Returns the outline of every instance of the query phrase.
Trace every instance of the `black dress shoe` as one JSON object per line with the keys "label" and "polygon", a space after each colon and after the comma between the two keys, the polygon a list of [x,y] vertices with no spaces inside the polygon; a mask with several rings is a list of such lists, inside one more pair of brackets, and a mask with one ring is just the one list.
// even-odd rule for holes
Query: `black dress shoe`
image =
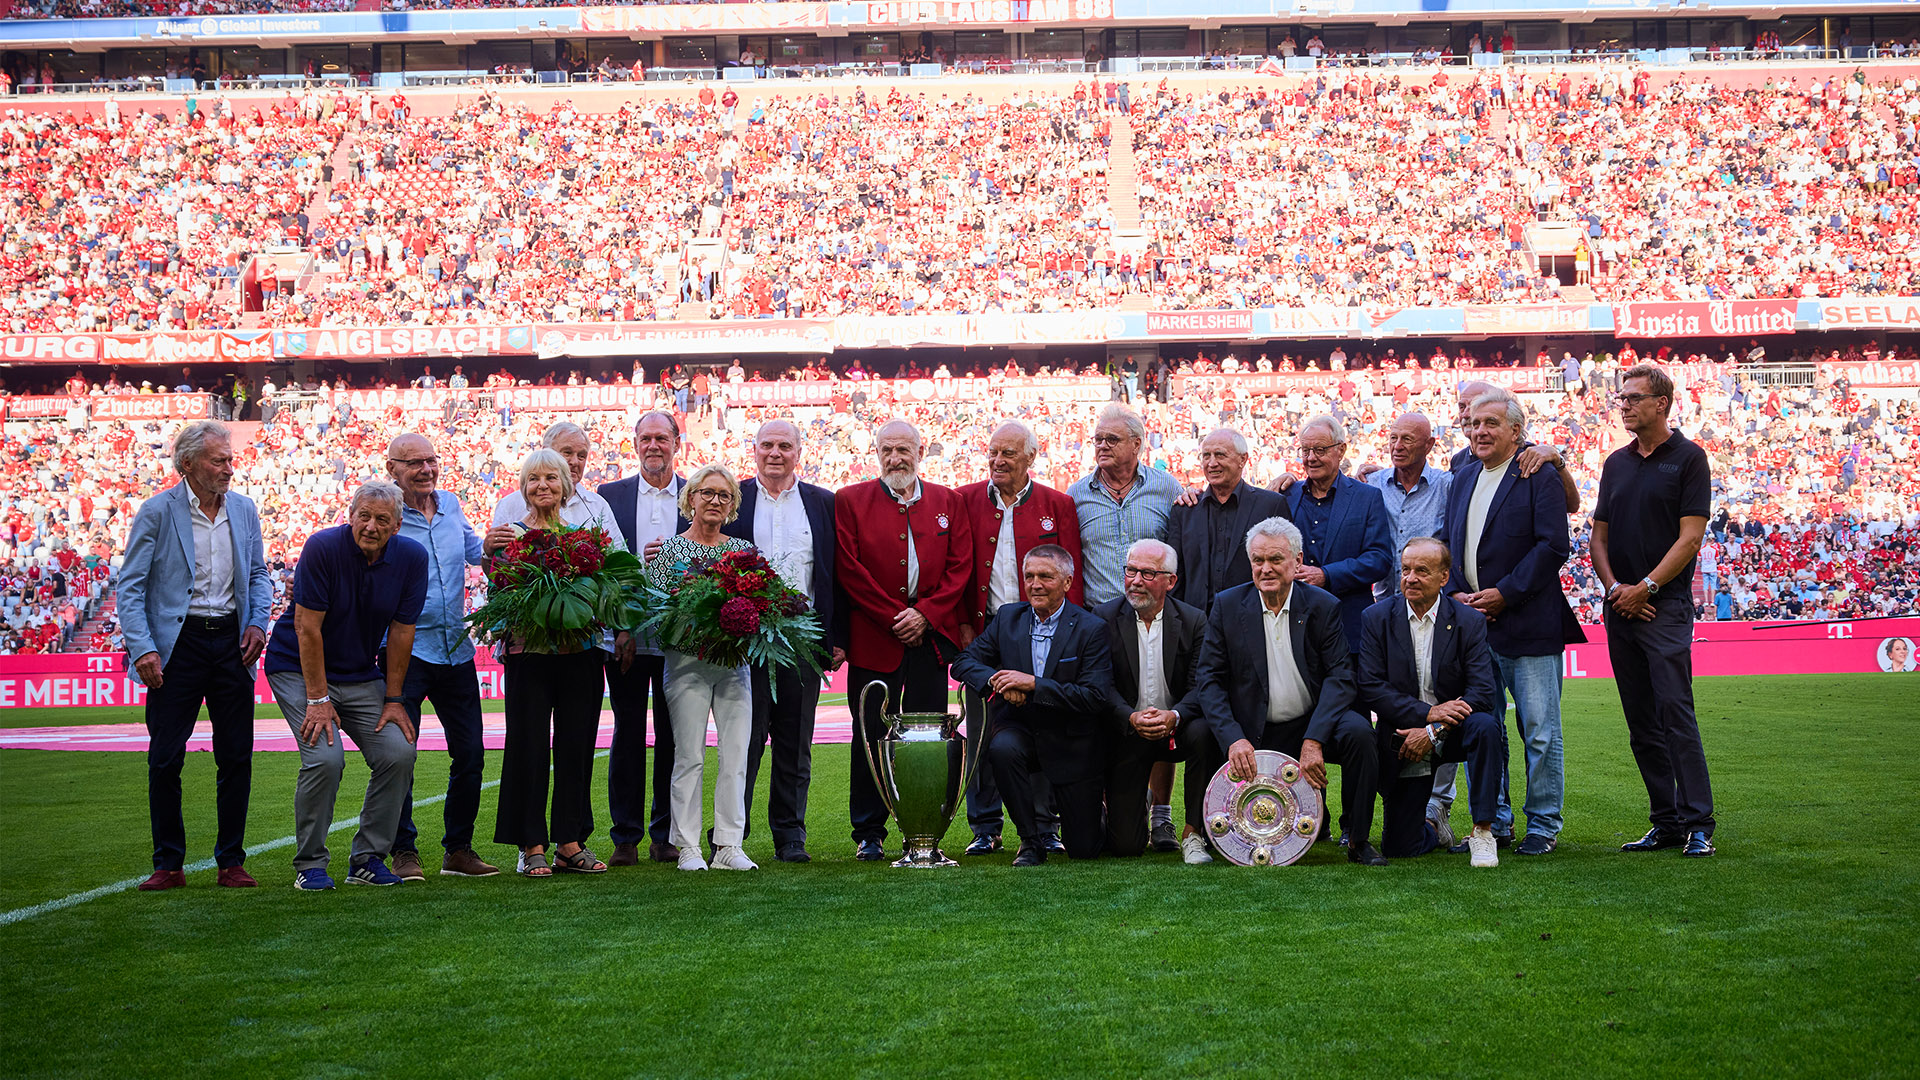
{"label": "black dress shoe", "polygon": [[1523,856],[1535,856],[1542,855],[1552,852],[1557,845],[1557,837],[1550,837],[1539,834],[1529,833],[1518,845],[1517,854]]}
{"label": "black dress shoe", "polygon": [[1047,860],[1047,851],[1041,845],[1029,843],[1023,843],[1011,864],[1015,867],[1030,867],[1044,864]]}
{"label": "black dress shoe", "polygon": [[1388,861],[1372,844],[1363,842],[1357,847],[1348,847],[1348,860],[1353,863],[1368,866],[1388,866]]}
{"label": "black dress shoe", "polygon": [[680,855],[679,849],[675,845],[657,841],[652,841],[649,846],[649,857],[652,861],[664,863],[677,863]]}
{"label": "black dress shoe", "polygon": [[778,846],[776,857],[779,861],[793,863],[805,863],[810,862],[810,856],[802,842],[792,842]]}
{"label": "black dress shoe", "polygon": [[964,850],[963,854],[969,856],[976,856],[987,855],[1003,849],[1002,837],[998,834],[978,834],[974,838]]}
{"label": "black dress shoe", "polygon": [[883,846],[880,840],[860,840],[857,845],[856,859],[860,861],[881,861],[886,858]]}
{"label": "black dress shoe", "polygon": [[1066,854],[1067,850],[1063,842],[1056,833],[1043,834],[1041,841],[1042,848],[1046,854]]}
{"label": "black dress shoe", "polygon": [[1170,852],[1179,850],[1179,844],[1173,823],[1168,822],[1153,825],[1150,831],[1150,847],[1157,852]]}
{"label": "black dress shoe", "polygon": [[1650,828],[1639,840],[1623,844],[1621,848],[1622,852],[1651,852],[1681,846],[1687,842],[1683,835],[1664,831],[1657,827]]}
{"label": "black dress shoe", "polygon": [[1693,858],[1700,858],[1713,856],[1717,852],[1710,835],[1704,831],[1694,831],[1687,834],[1683,852],[1683,856]]}

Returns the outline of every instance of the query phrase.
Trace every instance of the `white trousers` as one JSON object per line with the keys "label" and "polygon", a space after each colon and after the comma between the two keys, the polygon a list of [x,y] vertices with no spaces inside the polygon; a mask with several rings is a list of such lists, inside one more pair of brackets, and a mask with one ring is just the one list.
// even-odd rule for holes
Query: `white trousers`
{"label": "white trousers", "polygon": [[704,839],[703,805],[704,763],[708,718],[711,714],[717,735],[718,764],[715,782],[713,843],[717,847],[742,845],[746,827],[746,765],[752,725],[752,698],[748,667],[724,668],[682,653],[666,652],[665,689],[674,738],[674,757],[671,776],[671,842],[683,851],[702,851]]}

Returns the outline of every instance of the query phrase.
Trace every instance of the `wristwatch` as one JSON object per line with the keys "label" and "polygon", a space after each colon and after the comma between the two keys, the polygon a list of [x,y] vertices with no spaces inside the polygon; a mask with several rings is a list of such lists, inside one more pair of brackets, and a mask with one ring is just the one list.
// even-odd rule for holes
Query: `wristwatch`
{"label": "wristwatch", "polygon": [[384,704],[405,704],[405,698],[401,696],[393,696],[389,695],[384,697]]}
{"label": "wristwatch", "polygon": [[1643,579],[1642,584],[1647,587],[1649,596],[1656,596],[1660,589],[1659,584],[1653,580],[1650,576]]}

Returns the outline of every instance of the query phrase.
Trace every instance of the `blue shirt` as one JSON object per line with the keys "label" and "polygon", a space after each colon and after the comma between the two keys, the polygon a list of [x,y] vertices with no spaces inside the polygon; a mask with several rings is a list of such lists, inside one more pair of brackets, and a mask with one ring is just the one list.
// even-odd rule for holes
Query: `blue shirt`
{"label": "blue shirt", "polygon": [[1391,466],[1376,471],[1367,478],[1366,483],[1381,491],[1389,520],[1393,543],[1392,569],[1389,578],[1375,586],[1375,594],[1382,597],[1398,593],[1401,567],[1401,553],[1407,540],[1417,537],[1439,537],[1443,535],[1445,510],[1451,487],[1452,473],[1427,464],[1413,490],[1409,492],[1395,480],[1395,471]]}
{"label": "blue shirt", "polygon": [[1116,501],[1094,473],[1075,482],[1066,492],[1075,502],[1081,530],[1082,560],[1081,574],[1086,606],[1091,607],[1122,596],[1124,565],[1127,549],[1139,539],[1166,540],[1167,522],[1174,502],[1183,490],[1168,473],[1140,464],[1134,484],[1123,501]]}
{"label": "blue shirt", "polygon": [[457,498],[447,491],[435,491],[436,512],[430,524],[425,515],[412,507],[403,507],[400,535],[421,544],[428,554],[428,573],[425,604],[417,621],[412,657],[423,662],[443,665],[464,663],[475,658],[475,649],[465,627],[466,566],[481,564],[483,553],[481,537],[468,522]]}
{"label": "blue shirt", "polygon": [[276,624],[265,652],[265,674],[302,671],[295,623],[296,607],[323,612],[322,633],[327,682],[351,683],[379,681],[383,676],[375,661],[391,623],[415,624],[424,606],[428,580],[428,554],[420,544],[403,536],[393,536],[378,559],[369,564],[354,540],[350,524],[317,531],[306,541],[296,567],[289,605]]}
{"label": "blue shirt", "polygon": [[1064,611],[1066,605],[1062,603],[1049,618],[1042,619],[1035,610],[1031,641],[1033,667],[1031,672],[1037,677],[1043,675],[1050,652],[1052,640],[1059,626],[1061,615]]}

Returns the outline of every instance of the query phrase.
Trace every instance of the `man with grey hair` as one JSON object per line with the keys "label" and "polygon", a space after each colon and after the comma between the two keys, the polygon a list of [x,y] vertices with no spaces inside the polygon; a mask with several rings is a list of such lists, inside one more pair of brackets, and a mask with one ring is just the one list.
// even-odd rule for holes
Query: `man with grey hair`
{"label": "man with grey hair", "polygon": [[[1033,479],[1030,471],[1038,451],[1038,439],[1027,424],[1014,419],[1001,424],[990,436],[987,448],[988,479],[959,488],[974,536],[970,619],[962,628],[964,648],[1001,606],[1022,599],[1022,568],[1027,553],[1042,544],[1057,544],[1079,563],[1083,555],[1078,515],[1073,498]],[[968,821],[974,836],[965,853],[985,854],[1001,848],[1002,804],[991,770],[977,770],[968,795]],[[1062,851],[1044,774],[1035,774],[1034,796],[1043,845],[1051,852]],[[970,722],[977,730],[984,718],[980,701],[969,702]],[[1077,605],[1084,601],[1080,580],[1072,579],[1067,599]]]}
{"label": "man with grey hair", "polygon": [[[607,502],[601,495],[586,489],[582,483],[591,454],[590,438],[582,426],[568,421],[561,421],[550,426],[543,435],[542,445],[559,453],[568,465],[575,493],[560,507],[560,518],[565,524],[578,527],[597,526],[619,539],[623,534],[617,528],[615,517]],[[483,539],[484,552],[490,555],[512,542],[517,533],[513,525],[526,517],[527,506],[523,495],[517,490],[504,496],[496,503],[489,530]]]}
{"label": "man with grey hair", "polygon": [[[1514,464],[1523,478],[1529,478],[1544,465],[1552,465],[1563,491],[1570,515],[1578,512],[1581,505],[1580,495],[1572,473],[1559,450],[1552,445],[1523,442]],[[1457,425],[1468,444],[1452,454],[1447,467],[1450,473],[1456,473],[1476,460],[1471,443],[1471,408],[1474,400],[1488,392],[1508,392],[1492,383],[1481,380],[1463,380],[1456,389]]]}
{"label": "man with grey hair", "polygon": [[[613,849],[609,866],[631,866],[639,863],[639,844],[646,839],[652,861],[674,863],[681,854],[670,841],[673,740],[669,706],[665,688],[665,657],[656,644],[624,631],[616,634],[604,669],[614,719],[614,731],[608,766],[608,796]],[[640,471],[601,486],[595,498],[601,499],[627,548],[645,559],[653,555],[665,539],[690,527],[677,504],[685,481],[674,472],[682,437],[674,414],[654,409],[641,416],[634,426],[633,447]],[[646,717],[649,695],[653,706],[654,759],[651,809],[647,808]]]}
{"label": "man with grey hair", "polygon": [[1075,504],[1081,532],[1083,590],[1087,604],[1100,605],[1124,595],[1122,569],[1127,549],[1137,540],[1147,538],[1165,539],[1171,508],[1183,490],[1169,474],[1140,462],[1148,434],[1140,414],[1125,405],[1110,404],[1101,411],[1092,436],[1095,470],[1067,489]]}
{"label": "man with grey hair", "polygon": [[218,884],[244,888],[257,884],[245,869],[244,832],[250,795],[253,736],[253,666],[265,648],[272,595],[257,507],[249,498],[229,491],[234,469],[231,441],[226,427],[210,420],[186,424],[176,436],[172,462],[182,482],[144,502],[131,527],[119,576],[117,608],[133,667],[146,690],[145,717],[150,736],[148,772],[150,818],[154,842],[152,875],[138,888],[156,892],[184,885],[185,832],[180,785],[186,747],[204,703],[211,722],[216,778]]}
{"label": "man with grey hair", "polygon": [[411,787],[416,733],[403,696],[417,623],[427,598],[429,554],[418,542],[399,535],[405,503],[399,487],[385,480],[364,483],[352,497],[344,524],[314,532],[304,545],[296,567],[289,605],[277,623],[265,652],[265,671],[274,696],[299,744],[301,761],[295,796],[295,888],[305,891],[333,889],[326,840],[345,763],[343,735],[351,737],[366,759],[371,775],[351,853],[349,884],[387,886],[402,880],[384,865],[394,843],[403,804]]}
{"label": "man with grey hair", "polygon": [[1357,654],[1361,643],[1361,615],[1372,602],[1372,586],[1386,578],[1393,563],[1391,533],[1382,493],[1342,473],[1341,466],[1347,444],[1344,426],[1332,416],[1320,415],[1304,421],[1296,435],[1296,445],[1305,474],[1303,482],[1293,484],[1287,493],[1293,522],[1302,534],[1302,545],[1296,552],[1303,564],[1298,571],[1299,579],[1337,597],[1350,651]]}
{"label": "man with grey hair", "polygon": [[1176,549],[1182,569],[1176,598],[1205,612],[1220,592],[1252,580],[1243,545],[1247,530],[1256,523],[1277,516],[1291,519],[1287,498],[1243,479],[1250,449],[1244,436],[1232,427],[1220,427],[1201,439],[1198,455],[1207,484],[1198,502],[1192,506],[1174,505],[1168,518],[1167,539]]}

